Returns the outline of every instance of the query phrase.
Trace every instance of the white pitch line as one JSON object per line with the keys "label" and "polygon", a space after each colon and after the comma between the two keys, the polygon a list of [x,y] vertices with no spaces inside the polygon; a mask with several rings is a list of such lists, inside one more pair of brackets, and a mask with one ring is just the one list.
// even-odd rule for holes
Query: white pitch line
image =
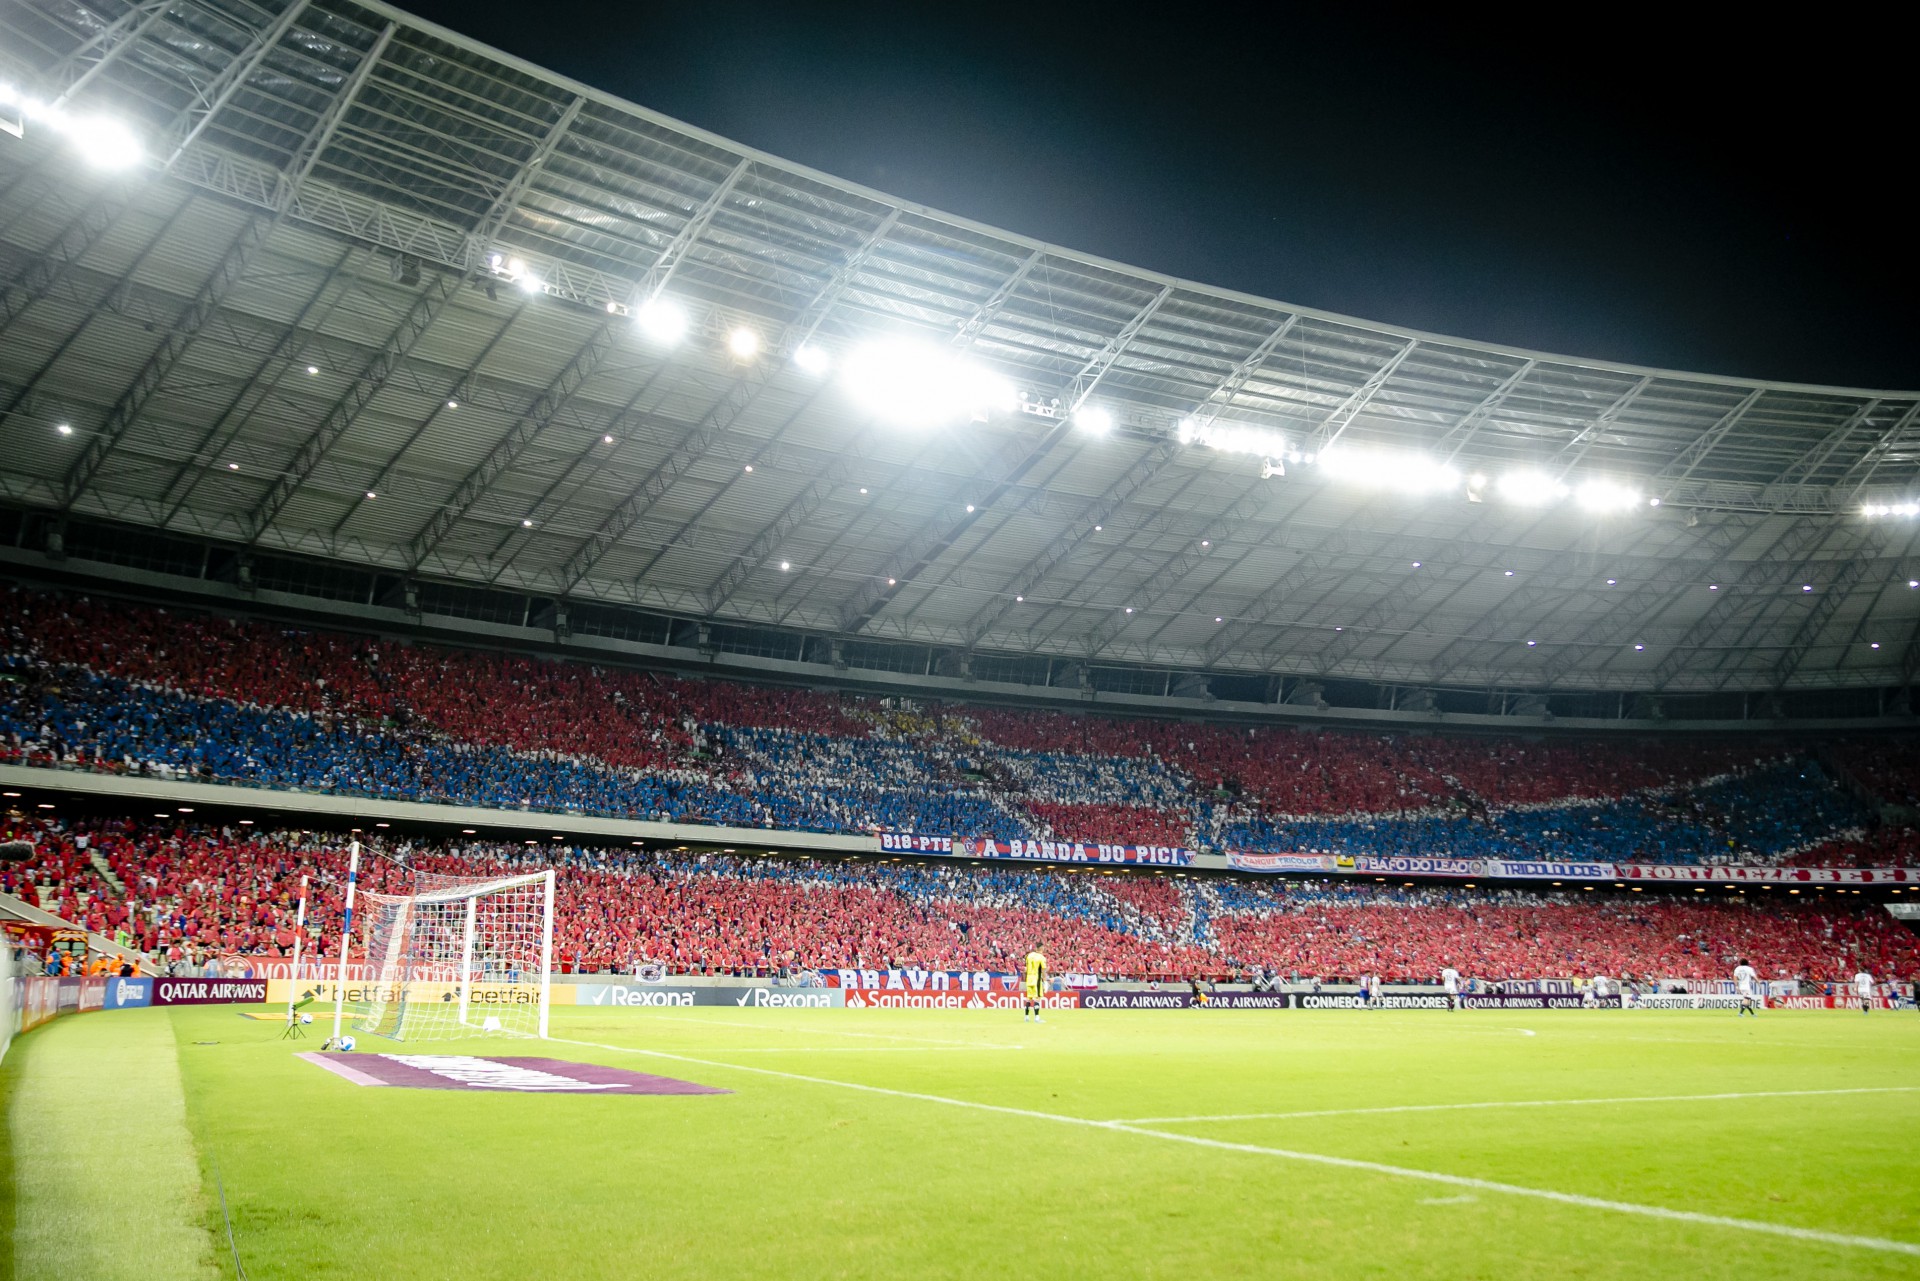
{"label": "white pitch line", "polygon": [[740,1054],[828,1053],[843,1054],[904,1053],[926,1054],[935,1053],[964,1053],[976,1050],[991,1051],[1010,1051],[1023,1050],[1023,1046],[1003,1046],[969,1047],[930,1045],[926,1046],[854,1046],[716,1047],[710,1052],[726,1054]]}
{"label": "white pitch line", "polygon": [[1689,1102],[1768,1098],[1871,1094],[1920,1091],[1920,1086],[1712,1093],[1706,1094],[1546,1100],[1515,1100],[1258,1113],[1152,1117],[1119,1119],[1113,1124],[1134,1125],[1297,1119],[1342,1116],[1467,1110]]}
{"label": "white pitch line", "polygon": [[557,1042],[666,1059],[700,1066],[751,1073],[879,1095],[1155,1138],[1171,1142],[1429,1182],[1471,1190],[1498,1193],[1642,1217],[1725,1228],[1830,1245],[1920,1256],[1920,1243],[1834,1232],[1587,1196],[1351,1158],[1220,1140],[1132,1125],[979,1102],[699,1058],[667,1052],[555,1037]]}

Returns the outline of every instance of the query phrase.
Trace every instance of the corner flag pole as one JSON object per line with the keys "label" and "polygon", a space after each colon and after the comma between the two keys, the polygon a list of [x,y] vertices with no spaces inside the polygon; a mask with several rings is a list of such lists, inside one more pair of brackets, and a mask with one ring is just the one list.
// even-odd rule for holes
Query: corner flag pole
{"label": "corner flag pole", "polygon": [[288,1020],[293,1020],[297,988],[300,981],[301,953],[305,935],[304,925],[307,907],[309,877],[303,874],[296,918],[296,938],[288,994]]}
{"label": "corner flag pole", "polygon": [[343,919],[341,947],[336,966],[336,996],[331,1044],[336,1044],[340,1041],[345,980],[344,976],[351,936],[356,883],[361,851],[360,843],[355,839],[350,845],[350,862]]}

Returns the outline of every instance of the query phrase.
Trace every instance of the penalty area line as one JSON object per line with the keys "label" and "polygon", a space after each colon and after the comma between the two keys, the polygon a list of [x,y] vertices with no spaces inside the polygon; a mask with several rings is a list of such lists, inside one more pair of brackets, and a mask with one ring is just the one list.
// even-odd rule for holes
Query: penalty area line
{"label": "penalty area line", "polygon": [[1920,1243],[1835,1232],[1582,1195],[1358,1159],[1222,1140],[1149,1128],[1124,1122],[1099,1120],[820,1077],[775,1069],[728,1063],[669,1052],[556,1037],[552,1041],[755,1074],[885,1096],[1160,1139],[1169,1142],[1388,1176],[1656,1219],[1756,1233],[1828,1245],[1920,1256]]}
{"label": "penalty area line", "polygon": [[1718,1093],[1682,1095],[1543,1100],[1514,1100],[1257,1113],[1123,1118],[1113,1123],[1125,1125],[1178,1124],[1295,1119],[1464,1110],[1641,1104],[1819,1096],[1920,1092],[1920,1086],[1901,1087],[1871,1087]]}

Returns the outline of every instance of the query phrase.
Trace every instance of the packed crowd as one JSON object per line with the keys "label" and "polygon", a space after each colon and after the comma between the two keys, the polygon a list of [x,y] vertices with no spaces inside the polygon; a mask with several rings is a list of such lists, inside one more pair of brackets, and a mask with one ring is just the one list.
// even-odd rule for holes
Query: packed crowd
{"label": "packed crowd", "polygon": [[[5,597],[9,631],[0,661],[0,762],[159,775],[342,794],[769,829],[1053,839],[1225,849],[1672,862],[1808,862],[1916,855],[1912,836],[1874,835],[1873,806],[1828,778],[1811,755],[1782,743],[1542,741],[1506,736],[1387,734],[1128,719],[1054,711],[937,705],[709,680],[299,628],[11,587]],[[1844,745],[1839,753],[1852,779],[1897,794],[1920,776],[1914,748],[1881,743]]]}
{"label": "packed crowd", "polygon": [[[543,843],[468,842],[369,844],[360,875],[362,888],[405,893],[417,871],[478,877],[556,867],[555,949],[561,969],[596,972],[659,963],[676,972],[769,974],[800,969],[903,967],[1007,971],[1035,943],[1043,944],[1057,971],[1132,978],[1215,977],[1251,969],[1332,979],[1372,973],[1391,979],[1429,979],[1446,965],[1485,979],[1637,974],[1669,978],[1722,978],[1745,955],[1768,977],[1843,979],[1860,969],[1907,976],[1920,966],[1918,940],[1870,902],[1849,896],[1754,891],[1681,898],[1607,891],[1567,894],[1162,875],[849,859],[784,859]],[[176,967],[229,955],[291,954],[301,878],[310,884],[305,954],[337,954],[346,858],[341,834],[198,825],[187,821],[14,817],[0,837],[33,841],[35,857],[0,870],[0,886]]]}

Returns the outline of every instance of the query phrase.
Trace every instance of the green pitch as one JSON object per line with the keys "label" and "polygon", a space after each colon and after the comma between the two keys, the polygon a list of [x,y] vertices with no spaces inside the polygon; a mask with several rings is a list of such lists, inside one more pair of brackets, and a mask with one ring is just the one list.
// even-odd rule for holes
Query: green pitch
{"label": "green pitch", "polygon": [[[496,1041],[394,1046],[363,1036],[362,1050],[553,1055],[723,1086],[734,1094],[682,1097],[481,1094],[359,1087],[297,1059],[274,1025],[206,1009],[98,1014],[61,1020],[20,1040],[7,1064],[18,1276],[110,1276],[98,1259],[125,1259],[128,1276],[234,1276],[213,1173],[218,1162],[240,1260],[251,1278],[1146,1277],[1810,1278],[1920,1277],[1920,1015],[1782,1012],[1740,1021],[1728,1012],[1058,1012],[1036,1027],[1009,1013],[555,1009],[553,1044]],[[89,1133],[107,1125],[126,1148],[114,1165],[79,1172],[101,1194],[56,1232],[37,1222],[50,1207],[22,1190],[25,1166],[70,1149],[103,1159]],[[150,1086],[127,1118],[112,1101],[124,1067],[102,1082],[85,1065],[109,1032],[145,1049],[154,1077],[184,1096],[184,1128]],[[171,1202],[199,1233],[198,1257],[154,1225],[154,1163],[181,1159],[202,1177]],[[60,1080],[94,1105],[48,1116],[46,1079]],[[115,1215],[116,1194],[142,1202],[140,1215]],[[155,1267],[156,1240],[181,1261]]]}

